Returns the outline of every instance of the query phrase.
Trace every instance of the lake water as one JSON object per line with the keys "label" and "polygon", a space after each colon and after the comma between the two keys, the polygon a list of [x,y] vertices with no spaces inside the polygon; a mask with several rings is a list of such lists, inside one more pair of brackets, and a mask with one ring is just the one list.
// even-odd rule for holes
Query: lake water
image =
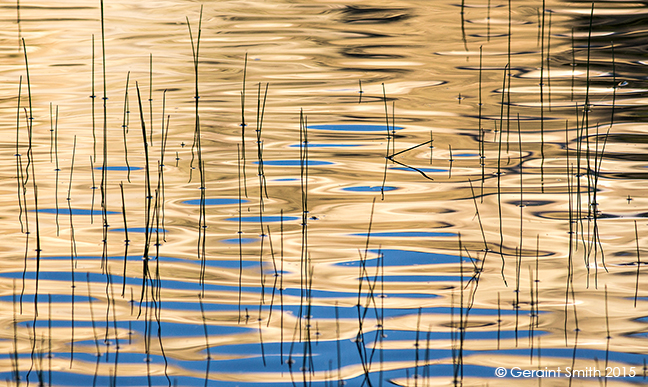
{"label": "lake water", "polygon": [[648,158],[646,26],[648,11],[642,2],[569,2],[543,1],[383,1],[346,3],[341,1],[122,1],[90,2],[74,0],[57,4],[41,1],[2,4],[0,80],[1,143],[0,248],[0,371],[4,385],[109,386],[250,386],[633,385],[645,383],[648,346],[647,228],[646,165]]}

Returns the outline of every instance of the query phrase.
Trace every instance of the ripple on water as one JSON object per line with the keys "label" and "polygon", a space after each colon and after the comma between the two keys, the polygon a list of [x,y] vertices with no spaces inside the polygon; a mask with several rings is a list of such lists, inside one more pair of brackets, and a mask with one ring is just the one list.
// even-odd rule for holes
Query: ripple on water
{"label": "ripple on water", "polygon": [[[354,124],[323,124],[319,125],[312,125],[307,128],[311,129],[322,130],[337,131],[360,132],[367,132],[386,131],[386,125]],[[400,130],[404,127],[390,127],[390,132],[393,128],[393,130]]]}
{"label": "ripple on water", "polygon": [[[137,233],[145,233],[147,228],[143,227],[134,227],[132,228],[127,228],[128,232]],[[150,228],[147,230],[151,233],[155,233],[158,232],[162,233],[167,232],[168,234],[168,230],[160,228]],[[111,232],[122,232],[126,231],[126,228],[118,228],[109,230]]]}
{"label": "ripple on water", "polygon": [[[414,283],[437,282],[445,281],[450,282],[462,282],[462,276],[434,275],[420,275],[416,276],[412,275],[384,275],[384,282],[398,282],[400,283],[405,282],[414,284]],[[470,276],[464,276],[463,281],[467,283],[472,277]]]}
{"label": "ripple on water", "polygon": [[[60,303],[67,304],[71,303],[73,298],[71,294],[51,294],[39,294],[38,299],[38,303],[49,302],[51,296],[51,303]],[[22,299],[23,303],[31,303],[33,304],[36,299],[35,294],[23,294]],[[75,302],[88,302],[89,298],[87,295],[80,294],[82,295],[75,294],[74,299]],[[13,295],[9,295],[0,297],[0,301],[5,302],[13,302],[14,297]],[[99,300],[93,297],[94,302]],[[21,297],[16,297],[17,301]]]}
{"label": "ripple on water", "polygon": [[390,170],[405,171],[417,172],[420,171],[428,173],[444,173],[449,171],[447,169],[437,168],[418,168],[414,169],[413,167],[391,167]]}
{"label": "ripple on water", "polygon": [[[249,223],[252,222],[259,223],[262,219],[264,223],[276,222],[280,222],[282,218],[281,216],[263,216],[262,218],[258,216],[247,216],[242,218],[241,216],[240,221]],[[283,221],[292,221],[300,219],[299,217],[291,216],[283,216]],[[224,220],[231,221],[239,221],[239,217],[232,217]]]}
{"label": "ripple on water", "polygon": [[[226,198],[206,198],[205,201],[205,205],[223,205],[238,204],[240,199]],[[193,199],[191,200],[187,200],[182,202],[182,204],[195,205],[201,205],[201,199]],[[243,203],[247,203],[249,201],[244,199],[239,202]]]}
{"label": "ripple on water", "polygon": [[[101,210],[76,209],[74,208],[70,209],[65,207],[62,207],[58,209],[53,208],[39,209],[38,211],[39,213],[54,214],[58,213],[60,215],[70,215],[70,211],[74,215],[103,215]],[[110,211],[105,212],[110,215],[119,214],[121,212]]]}
{"label": "ripple on water", "polygon": [[[301,166],[303,161],[296,159],[287,159],[285,160],[264,160],[262,165],[269,166]],[[332,165],[335,163],[331,162],[318,160],[308,160],[308,166],[317,166],[328,165]],[[254,164],[259,164],[259,162],[255,160]]]}
{"label": "ripple on water", "polygon": [[388,186],[383,187],[381,186],[353,186],[355,187],[350,187],[342,188],[342,191],[357,192],[380,192],[384,190],[385,191],[391,191],[399,189],[398,187]]}
{"label": "ripple on water", "polygon": [[[311,148],[315,148],[340,147],[359,147],[363,145],[359,144],[343,144],[321,143],[312,143],[308,142],[307,147]],[[301,144],[294,144],[289,146],[292,148],[298,148],[302,146]]]}
{"label": "ripple on water", "polygon": [[[131,167],[125,166],[107,166],[105,169],[108,171],[132,171],[141,170],[142,168],[141,167],[137,167],[129,166]],[[98,170],[102,170],[105,168],[101,167],[96,167],[94,169]]]}
{"label": "ripple on water", "polygon": [[[457,235],[456,233],[446,232],[425,232],[405,231],[400,232],[377,232],[369,234],[372,237],[395,237],[393,238],[402,237],[452,237]],[[366,237],[368,233],[356,233],[349,235],[356,236],[361,236]]]}

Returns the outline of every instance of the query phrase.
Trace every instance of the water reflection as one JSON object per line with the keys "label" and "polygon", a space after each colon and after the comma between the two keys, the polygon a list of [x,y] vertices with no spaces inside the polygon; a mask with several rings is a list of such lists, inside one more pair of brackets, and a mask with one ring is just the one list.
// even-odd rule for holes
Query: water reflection
{"label": "water reflection", "polygon": [[[6,6],[2,77],[3,144],[2,257],[0,305],[3,309],[2,375],[9,385],[318,385],[518,385],[520,378],[495,376],[497,367],[530,369],[635,369],[635,376],[554,378],[543,382],[557,385],[642,383],[645,378],[645,206],[645,81],[645,9],[641,4],[612,2],[546,2],[547,13],[539,3],[489,1],[463,3],[398,1],[385,6],[331,2],[207,3],[202,11],[194,4],[105,4],[103,41],[100,6]],[[261,97],[261,83],[269,81],[267,100]],[[60,115],[50,114],[50,102],[60,107]]]}

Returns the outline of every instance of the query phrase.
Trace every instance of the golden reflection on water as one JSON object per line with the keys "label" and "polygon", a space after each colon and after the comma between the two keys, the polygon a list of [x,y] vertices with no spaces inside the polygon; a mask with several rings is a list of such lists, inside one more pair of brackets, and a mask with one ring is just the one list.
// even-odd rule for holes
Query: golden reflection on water
{"label": "golden reflection on water", "polygon": [[[101,40],[100,5],[85,2],[8,4],[1,20],[0,119],[3,133],[0,196],[2,279],[0,283],[0,371],[7,385],[38,383],[57,385],[336,385],[474,385],[621,385],[645,382],[645,274],[640,263],[646,234],[645,165],[645,125],[639,108],[646,105],[641,35],[630,26],[645,23],[645,10],[633,3],[597,2],[590,32],[591,4],[549,2],[544,19],[540,3],[513,2],[510,17],[507,2],[479,1],[470,4],[402,1],[353,6],[340,2],[230,2],[204,5],[199,56],[200,144],[195,143],[195,84],[189,21],[196,46],[200,4],[167,1],[137,3],[105,1],[105,42]],[[635,370],[634,377],[497,378],[495,368]],[[203,173],[205,199],[228,199],[227,204],[199,206]],[[300,131],[300,110],[308,120],[307,149]],[[151,195],[149,201],[146,152],[149,156]],[[243,85],[245,133],[241,144]],[[27,79],[22,37],[30,65]],[[105,96],[103,78],[103,42],[105,46]],[[385,125],[401,128],[388,136]],[[339,130],[341,125],[357,125],[356,130]]]}

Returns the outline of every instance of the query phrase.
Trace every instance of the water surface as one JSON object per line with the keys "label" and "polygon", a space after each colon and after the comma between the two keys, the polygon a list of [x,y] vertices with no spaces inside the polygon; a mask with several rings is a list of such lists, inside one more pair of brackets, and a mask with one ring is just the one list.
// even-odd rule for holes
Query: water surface
{"label": "water surface", "polygon": [[647,317],[645,191],[648,88],[645,61],[647,13],[642,2],[603,1],[581,2],[539,1],[445,1],[344,2],[340,1],[206,2],[191,2],[130,2],[105,0],[103,42],[100,2],[18,2],[3,5],[0,98],[3,141],[0,271],[3,344],[0,373],[7,385],[334,386],[520,385],[522,379],[495,376],[497,367],[531,369],[635,369],[636,376],[524,379],[532,385],[637,385],[645,382]]}

